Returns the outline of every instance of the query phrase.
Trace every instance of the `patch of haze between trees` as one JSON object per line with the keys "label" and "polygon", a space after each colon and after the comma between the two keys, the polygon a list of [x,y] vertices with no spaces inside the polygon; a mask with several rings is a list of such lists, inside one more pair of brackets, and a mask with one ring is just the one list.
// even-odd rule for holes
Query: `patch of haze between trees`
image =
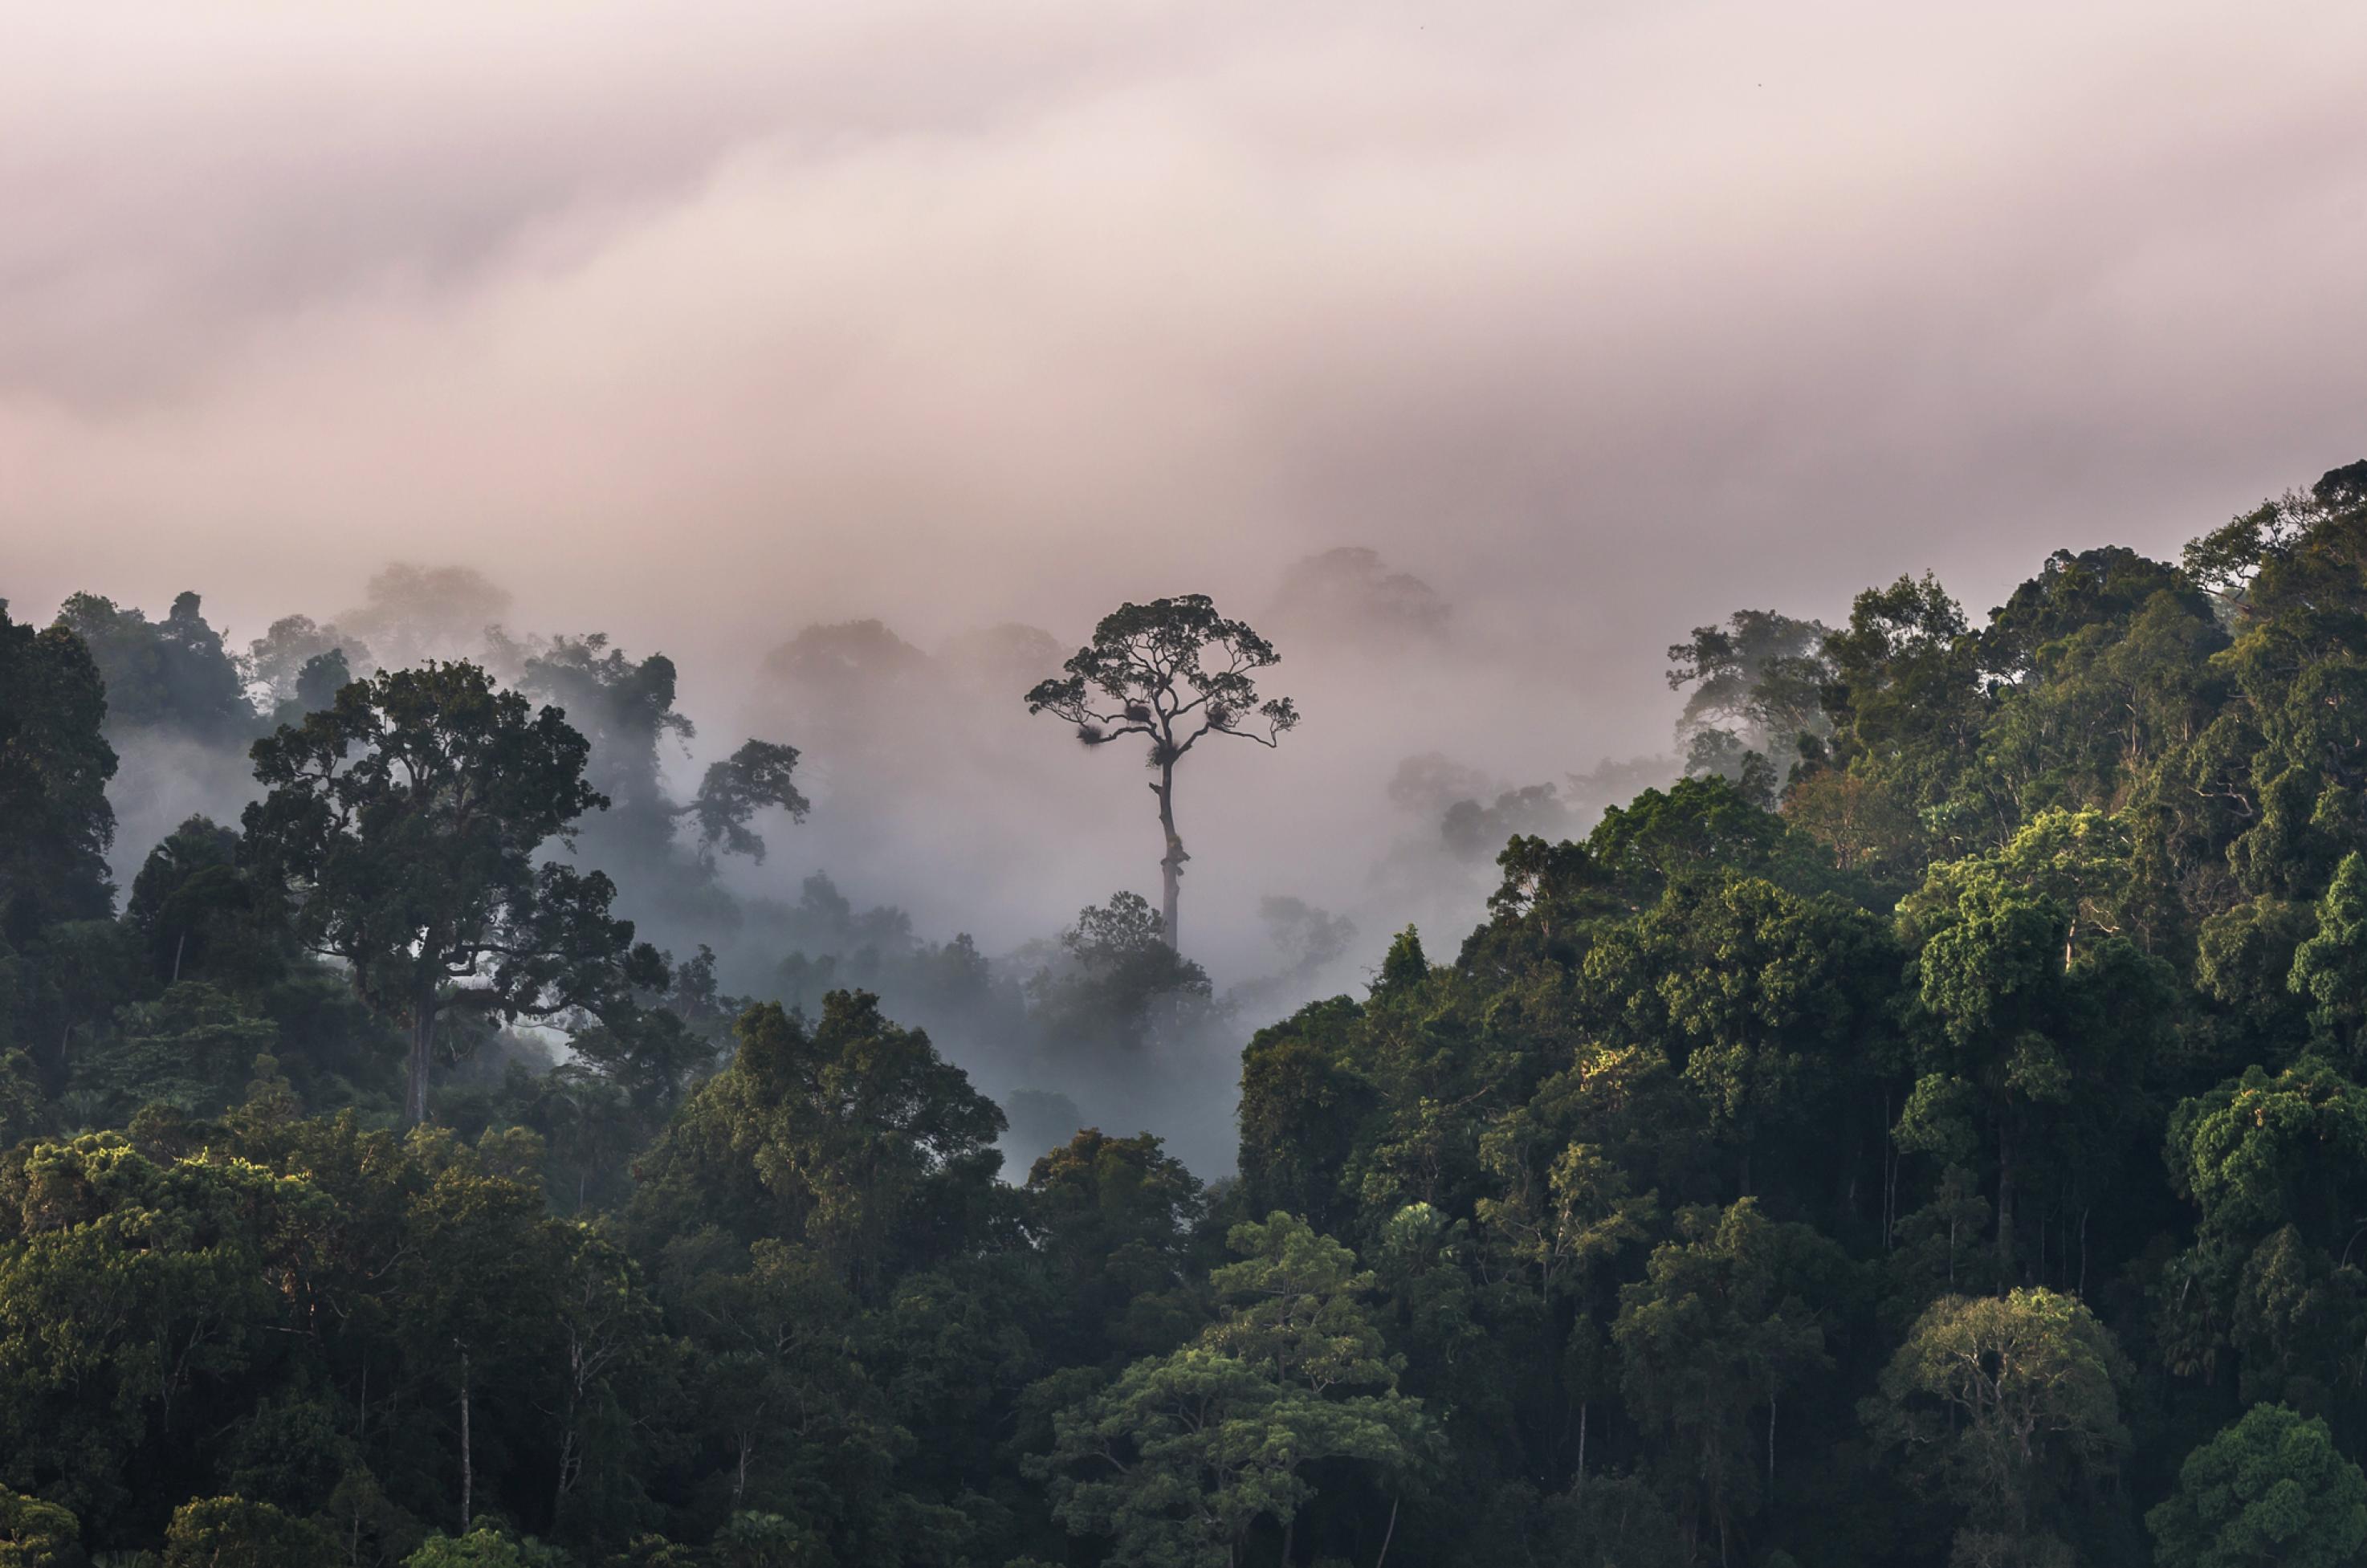
{"label": "patch of haze between trees", "polygon": [[[1482,914],[1502,837],[1510,831],[1582,832],[1593,811],[1569,776],[1608,760],[1665,753],[1671,705],[1664,690],[1546,658],[1470,623],[1419,574],[1357,547],[1242,568],[1228,582],[1145,581],[1130,597],[1202,591],[1267,636],[1282,657],[1260,686],[1296,698],[1307,718],[1274,750],[1212,736],[1179,769],[1177,815],[1189,852],[1180,919],[1184,954],[1204,965],[1228,1011],[1158,1045],[1169,1057],[1147,1075],[1121,1061],[1049,1066],[990,1015],[917,1019],[989,1094],[1065,1093],[1082,1120],[1115,1132],[1156,1131],[1203,1171],[1229,1165],[1240,1049],[1251,1032],[1319,996],[1362,993],[1395,931],[1416,924],[1434,959],[1447,959]],[[645,603],[614,640],[632,660],[664,651],[679,667],[678,705],[697,733],[661,748],[668,791],[687,799],[706,768],[749,737],[797,745],[807,819],[768,811],[756,824],[768,853],[718,862],[730,919],[672,908],[620,867],[620,908],[679,959],[710,945],[726,991],[772,998],[809,878],[825,875],[859,915],[885,907],[905,912],[916,944],[942,944],[966,932],[1010,987],[1059,958],[1058,933],[1121,890],[1156,897],[1160,844],[1148,767],[1133,744],[1089,750],[1054,718],[1027,715],[1021,694],[1082,644],[1112,602],[1037,626],[1011,620],[931,631],[915,606],[852,604],[806,609],[772,628],[719,628],[685,617],[675,638]],[[465,567],[382,571],[359,605],[317,615],[323,639],[367,645],[375,662],[476,657],[510,678],[534,637],[618,629],[595,605],[525,600]],[[150,846],[193,810],[232,823],[255,790],[242,756],[138,735],[119,742],[118,877],[125,886]],[[1620,777],[1620,797],[1670,769],[1660,761]],[[880,983],[889,1009],[926,1011]],[[1012,1147],[1014,1179],[1034,1150]]]}
{"label": "patch of haze between trees", "polygon": [[[1110,1083],[1027,1082],[997,1042],[938,1029],[941,1045],[998,1095],[1018,1087],[1069,1091],[1087,1118],[1161,1132],[1203,1168],[1229,1159],[1240,1046],[1252,1031],[1320,995],[1362,993],[1395,931],[1418,924],[1434,956],[1450,957],[1493,888],[1496,842],[1451,842],[1442,818],[1457,797],[1401,787],[1407,760],[1438,753],[1487,807],[1502,792],[1552,785],[1557,808],[1514,827],[1583,831],[1590,804],[1572,797],[1568,774],[1640,753],[1665,753],[1671,705],[1664,690],[1594,690],[1585,671],[1487,646],[1433,590],[1367,551],[1349,547],[1267,570],[1254,585],[1145,584],[1138,598],[1204,588],[1274,641],[1282,660],[1260,675],[1262,693],[1295,696],[1307,718],[1274,750],[1211,736],[1178,770],[1179,824],[1192,857],[1183,883],[1182,943],[1235,1009],[1181,1080],[1194,1090],[1121,1115]],[[742,733],[798,744],[812,814],[803,825],[769,833],[766,863],[729,864],[725,882],[751,907],[793,901],[804,877],[826,873],[856,906],[894,905],[929,942],[968,931],[986,953],[1024,971],[1027,950],[1121,889],[1155,896],[1160,843],[1144,757],[1132,743],[1089,750],[1049,716],[1029,717],[1019,695],[1083,641],[1098,611],[1047,628],[1005,625],[927,640],[897,625],[893,607],[846,605],[845,618],[816,617],[757,655],[685,671],[685,704],[701,720],[681,781]],[[727,980],[753,987],[770,960],[761,943],[725,954]]]}

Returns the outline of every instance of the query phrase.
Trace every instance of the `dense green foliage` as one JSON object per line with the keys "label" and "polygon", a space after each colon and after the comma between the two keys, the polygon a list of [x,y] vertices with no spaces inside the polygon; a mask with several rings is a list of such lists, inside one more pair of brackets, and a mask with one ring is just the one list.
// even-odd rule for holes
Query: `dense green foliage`
{"label": "dense green foliage", "polygon": [[[671,664],[566,638],[520,654],[510,676],[434,661],[351,679],[331,629],[286,621],[242,664],[185,600],[163,624],[85,595],[49,630],[0,622],[0,1562],[774,1568],[825,1564],[1478,1565],[2350,1563],[2367,1541],[2367,464],[2211,532],[2173,566],[2114,548],[2057,554],[1979,626],[1928,577],[1863,592],[1840,627],[1749,611],[1672,649],[1689,776],[1606,811],[1582,838],[1512,837],[1486,917],[1447,964],[1401,932],[1365,995],[1317,1000],[1245,1043],[1237,1175],[1207,1184],[1152,1138],[1059,1126],[1057,1094],[991,1099],[850,976],[794,954],[773,998],[722,996],[712,953],[661,955],[612,908],[620,877],[664,880],[681,910],[718,908],[713,855],[753,852],[757,809],[802,810],[788,748],[751,742],[680,802],[661,786],[658,745],[683,733]],[[1226,1017],[1162,912],[1128,894],[1084,912],[1033,986],[998,982],[968,940],[934,949],[815,878],[789,926],[906,982],[935,1018],[986,1009],[1031,1021],[1051,1061],[1123,1068],[1179,1020]],[[119,901],[109,881],[111,737],[155,728],[251,750],[260,797],[238,828],[194,818],[154,847]],[[1053,1146],[1002,1171],[1014,1119]],[[539,1023],[568,1041],[559,1062],[515,1029]],[[1056,712],[1096,673],[1037,690]]]}

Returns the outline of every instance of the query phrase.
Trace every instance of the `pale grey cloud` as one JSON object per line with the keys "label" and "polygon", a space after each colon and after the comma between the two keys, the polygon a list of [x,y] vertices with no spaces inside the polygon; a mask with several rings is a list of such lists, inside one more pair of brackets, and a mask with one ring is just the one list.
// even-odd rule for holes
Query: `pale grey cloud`
{"label": "pale grey cloud", "polygon": [[[1931,565],[1982,609],[2055,547],[2120,539],[2162,553],[2246,502],[2367,451],[2367,142],[2356,107],[2367,14],[2351,6],[1029,3],[891,0],[866,6],[17,6],[0,71],[0,589],[36,608],[85,583],[153,605],[189,585],[245,632],[289,608],[335,611],[387,556],[472,560],[516,589],[528,625],[605,627],[722,672],[809,619],[881,615],[923,643],[967,626],[1025,618],[1075,635],[1115,597],[1201,588],[1255,604],[1295,556],[1368,543],[1444,589],[1477,663],[1401,707],[1405,735],[1301,737],[1306,768],[1362,769],[1443,742],[1524,778],[1664,735],[1659,646],[1742,603],[1833,615],[1854,586]],[[1283,791],[1253,802],[1316,835],[1337,799]]]}

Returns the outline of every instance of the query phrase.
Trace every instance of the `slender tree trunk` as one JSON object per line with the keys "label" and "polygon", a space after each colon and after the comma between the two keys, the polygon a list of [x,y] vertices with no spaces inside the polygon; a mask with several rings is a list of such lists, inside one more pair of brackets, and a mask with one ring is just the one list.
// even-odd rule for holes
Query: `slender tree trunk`
{"label": "slender tree trunk", "polygon": [[[1586,1451],[1587,1446],[1590,1402],[1580,1401],[1579,1437],[1576,1465],[1576,1483],[1581,1489],[1586,1477]],[[1394,1517],[1395,1506],[1393,1501],[1392,1524]]]}
{"label": "slender tree trunk", "polygon": [[1394,1529],[1402,1494],[1395,1494],[1392,1498],[1392,1506],[1379,1551],[1376,1559],[1374,1568],[1383,1568],[1393,1539]]}
{"label": "slender tree trunk", "polygon": [[460,1351],[461,1389],[459,1404],[461,1463],[460,1534],[467,1535],[473,1517],[473,1472],[470,1425],[470,1357],[464,1345]]}
{"label": "slender tree trunk", "polygon": [[1160,782],[1152,786],[1159,801],[1160,818],[1165,847],[1161,864],[1162,882],[1162,919],[1165,940],[1172,949],[1178,947],[1178,909],[1182,867],[1188,857],[1176,829],[1172,801],[1173,773],[1172,761],[1161,764]]}
{"label": "slender tree trunk", "polygon": [[570,1469],[573,1462],[575,1449],[575,1436],[571,1423],[569,1429],[563,1434],[551,1506],[552,1519],[556,1521],[571,1484]]}
{"label": "slender tree trunk", "polygon": [[1285,1522],[1280,1561],[1282,1568],[1289,1568],[1293,1559],[1296,1517],[1295,1513]]}
{"label": "slender tree trunk", "polygon": [[176,984],[179,978],[186,945],[187,931],[185,927],[176,938],[171,978],[170,983]]}
{"label": "slender tree trunk", "polygon": [[426,1121],[426,1103],[436,1011],[435,989],[432,983],[414,1002],[414,1014],[407,1070],[405,1102],[405,1124],[417,1126]]}

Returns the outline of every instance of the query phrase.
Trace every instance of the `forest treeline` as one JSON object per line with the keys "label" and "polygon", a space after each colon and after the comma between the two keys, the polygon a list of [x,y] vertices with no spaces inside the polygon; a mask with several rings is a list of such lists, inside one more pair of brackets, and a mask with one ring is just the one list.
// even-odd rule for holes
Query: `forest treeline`
{"label": "forest treeline", "polygon": [[[1500,844],[1501,884],[1459,948],[1400,932],[1367,986],[1258,1030],[1240,1051],[1238,1175],[1206,1184],[1151,1135],[1059,1126],[1059,1106],[1000,1104],[852,976],[800,957],[755,996],[726,995],[710,952],[663,953],[618,910],[622,889],[656,883],[685,922],[719,898],[714,867],[804,808],[790,738],[750,740],[672,795],[656,745],[679,730],[671,666],[580,638],[515,649],[507,668],[407,658],[404,627],[300,627],[233,660],[188,595],[161,622],[85,595],[47,627],[0,617],[0,1562],[706,1568],[1533,1564],[1539,1568],[2348,1564],[2367,1550],[2367,463],[2358,463],[2201,536],[2172,564],[2112,547],[2053,556],[1979,625],[1929,576],[1860,592],[1840,626],[1746,610],[1670,649],[1685,773],[1557,839],[1550,791],[1459,800],[1444,830]],[[810,885],[798,919],[844,935],[872,919],[935,1022],[998,1008],[1039,1032],[1046,1061],[1125,1075],[1161,1030],[1223,1022],[1204,975],[1170,947],[1168,913],[1129,894],[1086,914],[1026,986]],[[255,798],[237,822],[189,819],[113,886],[110,736],[137,716],[245,751]],[[1048,1134],[1002,1168],[1022,1109]]]}

